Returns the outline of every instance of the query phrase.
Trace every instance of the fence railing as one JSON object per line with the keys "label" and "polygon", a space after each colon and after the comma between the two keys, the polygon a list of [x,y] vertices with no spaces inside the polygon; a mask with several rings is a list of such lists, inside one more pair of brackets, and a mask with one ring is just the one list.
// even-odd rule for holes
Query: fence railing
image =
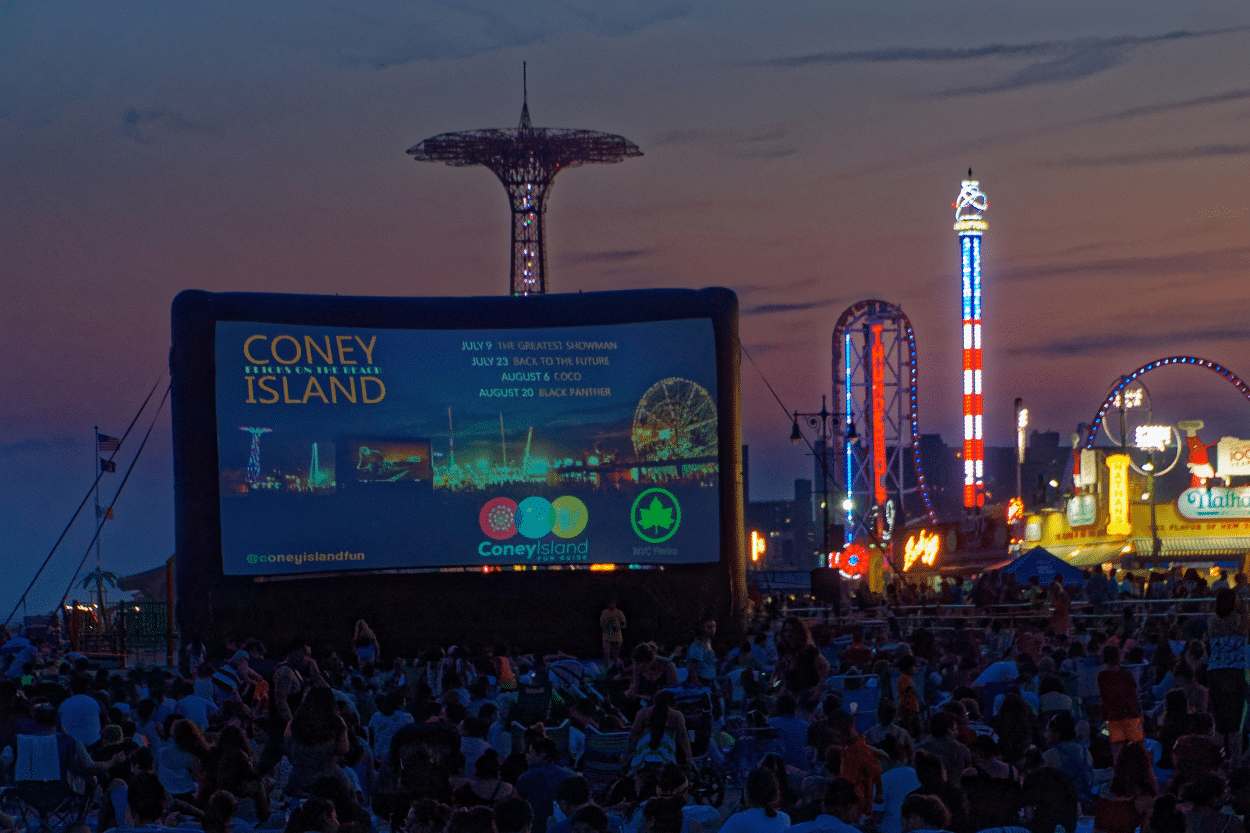
{"label": "fence railing", "polygon": [[174,634],[166,603],[157,601],[123,601],[106,605],[101,613],[97,606],[68,608],[68,640],[70,650],[113,661],[124,667],[132,658],[146,663],[173,662]]}
{"label": "fence railing", "polygon": [[[803,606],[786,608],[784,613],[802,618],[809,626],[858,627],[868,631],[891,628],[906,636],[919,627],[935,630],[954,630],[956,619],[964,619],[973,628],[979,627],[982,620],[999,619],[1013,625],[1018,620],[1049,619],[1053,610],[1047,602],[1040,605],[1023,602],[995,604],[984,607],[969,604],[924,604],[889,607],[884,605],[860,610],[843,611],[841,616],[836,615],[832,606]],[[1214,597],[1195,597],[1174,599],[1153,599],[1133,598],[1110,600],[1096,605],[1086,601],[1074,602],[1068,617],[1075,622],[1095,622],[1123,616],[1126,609],[1137,615],[1163,615],[1172,611],[1184,615],[1199,615],[1213,612]]]}

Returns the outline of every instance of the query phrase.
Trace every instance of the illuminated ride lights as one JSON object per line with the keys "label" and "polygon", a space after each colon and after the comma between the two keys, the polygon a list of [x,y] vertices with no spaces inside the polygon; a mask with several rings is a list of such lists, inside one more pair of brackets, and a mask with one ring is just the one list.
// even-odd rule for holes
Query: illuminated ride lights
{"label": "illuminated ride lights", "polygon": [[270,433],[274,430],[266,427],[250,427],[240,426],[239,430],[249,433],[251,437],[251,441],[246,469],[245,482],[252,487],[258,486],[260,482],[260,437],[265,434]]}
{"label": "illuminated ride lights", "polygon": [[588,163],[614,163],[643,154],[636,145],[620,136],[597,131],[532,127],[526,96],[517,129],[489,129],[440,134],[425,140],[406,151],[418,161],[441,161],[452,167],[483,166],[495,173],[508,193],[512,218],[511,291],[515,296],[546,293],[546,258],[543,229],[547,198],[555,176],[560,170]]}
{"label": "illuminated ride lights", "polygon": [[1207,369],[1219,375],[1236,388],[1246,399],[1250,401],[1250,385],[1219,363],[1192,356],[1173,356],[1151,362],[1138,368],[1129,374],[1121,378],[1118,384],[1104,400],[1091,424],[1084,440],[1083,449],[1092,449],[1099,431],[1109,410],[1117,410],[1120,406],[1120,399],[1126,388],[1142,376],[1150,371],[1161,367],[1189,365]]}
{"label": "illuminated ride lights", "polygon": [[928,530],[922,530],[907,539],[904,548],[903,572],[909,571],[918,560],[923,566],[934,567],[941,549],[941,543],[939,535],[935,532]]}
{"label": "illuminated ride lights", "polygon": [[[842,402],[842,420],[848,431],[838,450],[844,458],[832,467],[838,481],[837,490],[843,492],[847,543],[868,535],[879,537],[883,530],[876,527],[889,511],[883,504],[897,500],[895,528],[901,528],[907,520],[923,517],[932,522],[937,521],[919,448],[917,347],[913,328],[901,307],[872,298],[858,303],[842,312],[832,335],[834,402]],[[909,446],[914,479],[903,463]],[[908,506],[905,499],[919,497],[919,505]]]}
{"label": "illuminated ride lights", "polygon": [[983,418],[981,276],[981,237],[988,227],[982,216],[989,203],[969,168],[968,179],[962,181],[959,197],[951,204],[955,209],[954,231],[959,232],[962,280],[963,390],[963,411],[964,507],[970,509],[980,507],[985,504]]}

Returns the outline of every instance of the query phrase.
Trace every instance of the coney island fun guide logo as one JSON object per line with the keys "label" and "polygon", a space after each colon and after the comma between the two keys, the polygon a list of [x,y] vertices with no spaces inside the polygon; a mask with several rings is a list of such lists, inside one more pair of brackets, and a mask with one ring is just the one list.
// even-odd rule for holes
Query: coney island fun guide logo
{"label": "coney island fun guide logo", "polygon": [[[584,503],[575,496],[565,495],[551,501],[539,496],[527,497],[519,503],[507,497],[496,497],[484,504],[479,514],[479,524],[482,531],[490,540],[481,542],[478,547],[478,554],[483,557],[516,556],[532,559],[538,556],[555,556],[562,560],[579,560],[588,553],[588,542],[540,541],[552,534],[558,539],[572,539],[585,532],[588,520],[588,512]],[[496,544],[491,541],[503,542],[519,536],[534,543]]]}

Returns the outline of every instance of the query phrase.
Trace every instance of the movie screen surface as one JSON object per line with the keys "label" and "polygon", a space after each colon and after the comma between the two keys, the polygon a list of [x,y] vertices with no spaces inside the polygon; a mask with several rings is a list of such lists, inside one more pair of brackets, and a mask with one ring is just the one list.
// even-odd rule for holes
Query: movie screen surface
{"label": "movie screen surface", "polygon": [[410,568],[710,563],[720,559],[716,345],[711,320],[695,318],[588,326],[476,330],[386,329],[217,321],[215,332],[217,435],[223,572],[227,575],[261,575]]}

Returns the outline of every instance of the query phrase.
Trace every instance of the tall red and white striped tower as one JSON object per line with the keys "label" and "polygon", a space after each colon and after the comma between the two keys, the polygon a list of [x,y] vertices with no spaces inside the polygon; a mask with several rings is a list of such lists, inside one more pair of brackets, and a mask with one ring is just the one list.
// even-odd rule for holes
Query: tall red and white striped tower
{"label": "tall red and white striped tower", "polygon": [[962,351],[963,417],[964,507],[970,511],[985,505],[983,419],[981,275],[981,239],[988,227],[982,215],[988,207],[988,201],[969,169],[968,178],[962,181],[959,197],[952,205],[955,209],[954,230],[959,233],[962,279]]}

